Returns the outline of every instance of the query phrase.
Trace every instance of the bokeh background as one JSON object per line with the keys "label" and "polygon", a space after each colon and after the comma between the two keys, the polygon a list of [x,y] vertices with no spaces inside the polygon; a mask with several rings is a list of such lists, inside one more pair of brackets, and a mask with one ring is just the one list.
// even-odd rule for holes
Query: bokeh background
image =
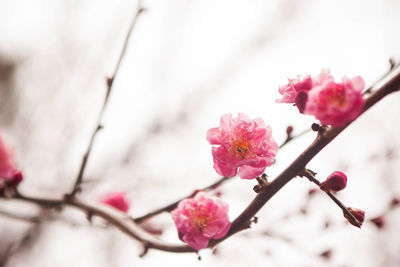
{"label": "bokeh background", "polygon": [[[317,74],[321,68],[330,68],[335,77],[361,75],[370,85],[387,71],[389,57],[400,57],[400,2],[395,0],[364,1],[273,0],[269,1],[145,0],[142,5],[147,9],[139,18],[117,77],[103,121],[104,129],[98,135],[86,172],[81,198],[92,202],[108,191],[125,190],[131,201],[130,215],[139,216],[216,181],[218,177],[212,167],[211,147],[205,137],[207,129],[218,125],[220,116],[227,112],[244,112],[253,117],[260,117],[273,128],[273,136],[280,143],[286,138],[286,126],[292,125],[297,133],[309,128],[314,119],[299,114],[291,105],[275,104],[278,86],[297,74]],[[178,266],[330,266],[400,267],[400,209],[387,210],[392,198],[400,195],[399,168],[399,142],[400,94],[394,94],[380,102],[355,122],[309,164],[321,180],[335,170],[346,171],[349,179],[347,189],[337,195],[347,205],[365,210],[369,219],[383,215],[386,223],[381,230],[367,220],[361,231],[345,222],[340,210],[321,192],[308,197],[308,191],[315,187],[306,180],[299,178],[289,183],[258,214],[259,222],[250,230],[236,235],[213,250],[200,251],[201,261],[193,254],[176,254],[150,250],[144,258],[137,257],[144,250],[140,244],[99,220],[90,225],[81,212],[71,209],[58,213],[15,201],[0,201],[0,211],[38,218],[40,222],[33,223],[0,216],[0,267],[139,266],[171,265]],[[19,189],[26,194],[46,197],[60,197],[71,189],[105,95],[107,78],[114,69],[127,31],[137,6],[137,1],[77,0],[0,0],[0,127],[6,139],[14,148],[17,160],[26,177]],[[230,218],[235,218],[254,196],[252,189],[255,182],[236,178],[219,189],[223,198],[230,206]],[[276,164],[265,171],[271,177],[277,176],[313,139],[315,134],[310,132],[283,148],[278,154]],[[149,227],[162,231],[162,239],[179,243],[170,215],[164,214],[147,223]]]}

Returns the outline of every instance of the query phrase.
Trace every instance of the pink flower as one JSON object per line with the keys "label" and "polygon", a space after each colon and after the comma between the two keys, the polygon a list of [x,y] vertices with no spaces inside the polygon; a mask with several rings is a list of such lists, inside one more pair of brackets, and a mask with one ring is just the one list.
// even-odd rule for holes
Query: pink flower
{"label": "pink flower", "polygon": [[179,238],[197,251],[208,246],[210,239],[219,239],[225,236],[229,230],[231,224],[228,217],[228,205],[219,198],[217,197],[206,197],[205,192],[199,192],[192,198],[184,199],[178,204],[177,208],[172,211],[171,214],[177,228]]}
{"label": "pink flower", "polygon": [[279,87],[279,93],[283,96],[282,99],[277,99],[276,102],[279,103],[294,103],[297,107],[301,113],[303,113],[308,97],[308,92],[313,88],[333,80],[333,77],[328,69],[322,69],[320,74],[312,79],[309,75],[305,75],[302,79],[299,75],[296,79],[289,79],[289,84]]}
{"label": "pink flower", "polygon": [[121,192],[111,192],[113,193],[108,193],[100,198],[99,201],[100,202],[104,204],[108,205],[117,209],[125,213],[129,210],[129,208],[130,204],[125,195],[125,193]]}
{"label": "pink flower", "polygon": [[339,171],[336,171],[327,177],[326,181],[322,182],[320,187],[321,189],[322,190],[327,192],[334,191],[336,192],[342,190],[346,187],[347,183],[347,177],[344,173]]}
{"label": "pink flower", "polygon": [[297,94],[301,91],[309,91],[312,87],[312,80],[310,76],[311,75],[305,75],[302,79],[299,75],[297,78],[292,79],[288,79],[289,83],[287,85],[281,86],[279,88],[279,92],[282,96],[282,99],[278,99],[277,98],[276,103],[295,103],[295,101]]}
{"label": "pink flower", "polygon": [[248,116],[240,112],[238,117],[232,118],[232,114],[228,113],[223,115],[221,118],[219,127],[209,129],[207,133],[207,140],[212,145],[220,145],[217,147],[213,147],[212,152],[214,164],[214,168],[218,174],[227,177],[232,177],[236,175],[239,169],[239,176],[243,179],[252,179],[257,177],[263,173],[266,167],[271,165],[278,150],[278,145],[272,137],[272,131],[270,126],[266,126],[261,118],[250,120]]}
{"label": "pink flower", "polygon": [[324,125],[342,126],[355,119],[362,111],[364,102],[361,91],[364,87],[364,80],[359,76],[349,79],[343,76],[342,83],[337,83],[333,81],[329,81],[312,88],[308,93],[308,99],[305,107],[304,114],[313,115]]}
{"label": "pink flower", "polygon": [[4,141],[2,136],[0,132],[0,191],[4,188],[6,184],[15,186],[20,182],[21,182],[23,178],[22,173],[16,167],[15,162],[13,156],[13,152],[11,148],[7,146]]}

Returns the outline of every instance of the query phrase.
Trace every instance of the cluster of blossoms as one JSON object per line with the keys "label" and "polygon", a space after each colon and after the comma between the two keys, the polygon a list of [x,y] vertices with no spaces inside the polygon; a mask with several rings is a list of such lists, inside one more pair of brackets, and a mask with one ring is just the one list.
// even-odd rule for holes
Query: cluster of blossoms
{"label": "cluster of blossoms", "polygon": [[356,118],[363,110],[364,101],[361,93],[364,88],[364,80],[359,75],[350,79],[344,75],[340,83],[334,81],[334,79],[329,70],[323,69],[320,74],[313,78],[308,75],[303,77],[299,77],[295,79],[290,79],[287,85],[279,87],[279,91],[283,98],[275,101],[279,103],[290,103],[295,104],[301,113],[308,115],[312,115],[324,125],[343,126]]}
{"label": "cluster of blossoms", "polygon": [[16,186],[22,181],[23,177],[22,172],[17,169],[14,159],[12,149],[5,143],[1,134],[0,135],[0,193],[4,190],[6,186]]}

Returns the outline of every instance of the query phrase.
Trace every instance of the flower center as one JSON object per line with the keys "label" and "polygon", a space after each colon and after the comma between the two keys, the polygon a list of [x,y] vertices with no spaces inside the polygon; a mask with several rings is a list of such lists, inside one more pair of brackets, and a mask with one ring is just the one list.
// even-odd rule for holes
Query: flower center
{"label": "flower center", "polygon": [[244,158],[248,157],[251,153],[251,145],[249,141],[241,139],[237,139],[239,140],[232,140],[231,145],[229,149],[230,152],[232,153],[237,157]]}
{"label": "flower center", "polygon": [[205,214],[205,210],[204,209],[200,209],[200,211],[190,211],[190,214],[193,227],[194,226],[200,230],[206,228],[210,221],[210,217]]}
{"label": "flower center", "polygon": [[327,90],[323,91],[321,97],[324,101],[324,102],[329,104],[332,105],[340,107],[344,106],[346,102],[345,95],[345,90],[343,86],[337,85],[337,86],[330,88]]}

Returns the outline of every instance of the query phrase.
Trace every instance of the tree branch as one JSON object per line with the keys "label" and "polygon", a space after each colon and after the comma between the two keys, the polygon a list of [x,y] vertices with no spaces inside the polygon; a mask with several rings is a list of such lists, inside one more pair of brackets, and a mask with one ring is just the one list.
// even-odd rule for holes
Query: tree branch
{"label": "tree branch", "polygon": [[75,199],[56,199],[38,198],[25,196],[18,192],[16,192],[15,199],[37,204],[45,208],[61,208],[67,206],[76,208],[84,212],[90,216],[99,216],[110,223],[123,232],[150,248],[172,252],[195,252],[194,248],[184,245],[179,245],[169,244],[155,237],[147,232],[131,220],[130,217],[116,209],[104,205],[98,206]]}
{"label": "tree branch", "polygon": [[[255,215],[280,189],[305,169],[307,164],[327,145],[349,125],[341,127],[332,127],[319,131],[318,136],[308,148],[304,151],[279,175],[269,184],[262,189],[244,211],[234,220],[228,233],[224,238],[217,240],[210,240],[208,247],[213,247],[238,232],[247,228]],[[95,215],[104,219],[125,233],[141,242],[147,249],[151,248],[171,252],[195,252],[194,249],[186,245],[178,245],[168,244],[148,233],[135,223],[130,217],[119,211],[110,207],[104,206],[100,207],[77,200],[73,198],[55,199],[46,199],[23,196],[19,192],[15,192],[14,198],[17,199],[37,204],[46,208],[61,208],[65,206],[69,206],[74,207],[83,211],[90,215]],[[396,91],[400,90],[400,71],[397,69],[392,76],[391,79],[374,92],[366,99],[363,112],[367,111],[371,107],[387,95]]]}
{"label": "tree branch", "polygon": [[118,59],[117,64],[111,77],[107,78],[107,89],[103,105],[98,116],[97,125],[91,136],[88,146],[82,160],[79,171],[74,184],[72,191],[64,196],[68,198],[72,198],[81,190],[80,186],[82,182],[84,173],[87,163],[89,157],[93,146],[94,140],[97,134],[103,127],[101,124],[102,117],[108,102],[109,97],[112,89],[114,81],[118,73],[123,58],[126,52],[127,46],[129,42],[130,38],[139,16],[144,10],[141,0],[139,0],[136,11],[131,23],[127,34],[124,40],[124,44]]}
{"label": "tree branch", "polygon": [[[213,247],[224,240],[236,233],[247,228],[251,220],[262,207],[284,186],[301,172],[311,160],[315,156],[338,135],[350,124],[350,123],[342,127],[331,127],[320,133],[310,146],[304,151],[279,175],[255,197],[251,203],[247,207],[232,223],[230,230],[224,238],[217,240],[211,240],[208,247]],[[396,91],[400,90],[400,72],[398,67],[394,73],[395,73],[389,81],[384,84],[367,98],[364,105],[363,113],[387,95]]]}

